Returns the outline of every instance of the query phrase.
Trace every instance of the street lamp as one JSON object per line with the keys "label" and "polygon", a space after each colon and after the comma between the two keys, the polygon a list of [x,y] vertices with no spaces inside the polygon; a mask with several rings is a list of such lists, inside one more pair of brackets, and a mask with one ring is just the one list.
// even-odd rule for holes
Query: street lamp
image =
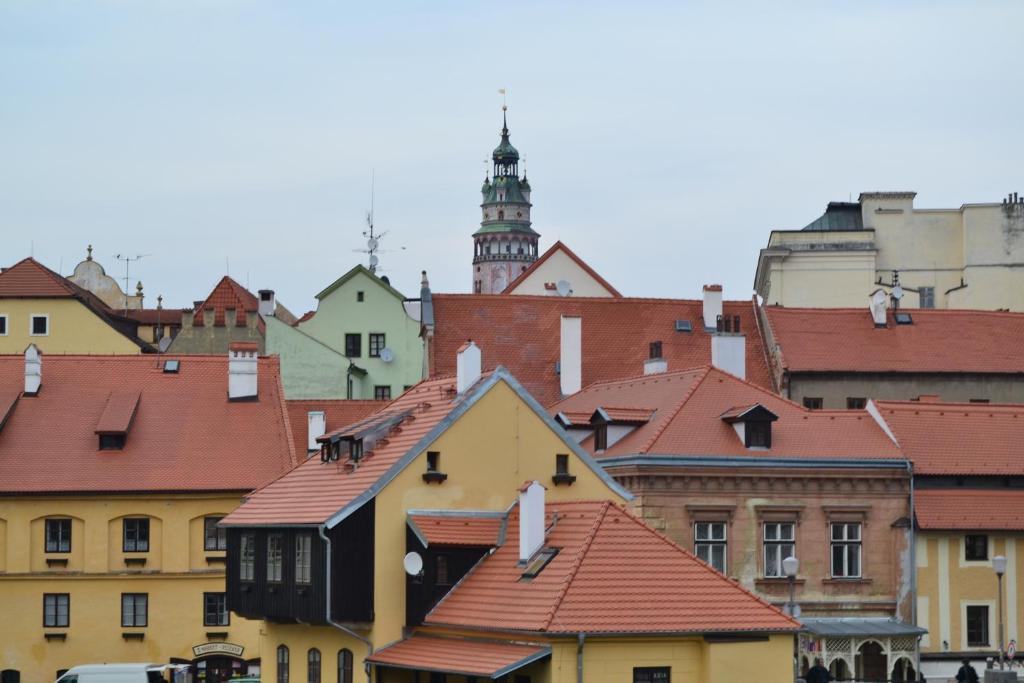
{"label": "street lamp", "polygon": [[782,564],[784,573],[788,577],[790,593],[786,611],[789,615],[795,618],[799,618],[800,614],[799,606],[795,602],[795,582],[799,566],[799,561],[795,556],[790,556],[783,559]]}
{"label": "street lamp", "polygon": [[1004,626],[1003,609],[1002,586],[1002,579],[1007,567],[1007,560],[1005,556],[998,555],[992,558],[992,566],[997,576],[998,590],[999,640],[999,666],[1001,671],[1005,668],[1004,647]]}

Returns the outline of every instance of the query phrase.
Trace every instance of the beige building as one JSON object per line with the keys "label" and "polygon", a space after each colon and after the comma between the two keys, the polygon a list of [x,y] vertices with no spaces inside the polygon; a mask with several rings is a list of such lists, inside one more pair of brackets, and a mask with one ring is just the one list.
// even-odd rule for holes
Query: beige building
{"label": "beige building", "polygon": [[505,289],[502,294],[598,297],[610,297],[621,298],[621,294],[599,274],[562,242],[558,241]]}
{"label": "beige building", "polygon": [[754,287],[766,304],[793,307],[861,307],[879,286],[891,292],[896,272],[904,293],[902,307],[1024,311],[1024,199],[1013,193],[1000,203],[972,203],[953,209],[920,209],[914,207],[915,192],[862,192],[857,203],[830,202],[824,214],[801,230],[773,230],[766,248],[760,251]]}

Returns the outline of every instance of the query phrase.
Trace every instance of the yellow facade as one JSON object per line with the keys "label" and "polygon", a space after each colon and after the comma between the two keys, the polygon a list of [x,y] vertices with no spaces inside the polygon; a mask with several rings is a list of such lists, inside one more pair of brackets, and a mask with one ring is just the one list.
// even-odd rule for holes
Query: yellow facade
{"label": "yellow facade", "polygon": [[[42,683],[55,680],[57,672],[83,663],[194,660],[193,647],[208,643],[207,633],[227,633],[214,639],[244,647],[242,659],[260,658],[259,623],[231,615],[229,626],[204,626],[204,592],[224,593],[224,551],[204,551],[204,517],[223,517],[240,504],[239,496],[188,494],[173,495],[0,497],[0,604],[4,618],[0,619],[0,669],[20,670],[22,683]],[[150,520],[148,553],[123,553],[122,524],[124,517],[144,517]],[[54,517],[72,519],[71,549],[70,553],[45,553],[44,519]],[[121,627],[121,593],[148,593],[148,625],[140,628]],[[43,627],[43,594],[66,593],[71,597],[68,627]],[[125,633],[143,634],[143,640],[123,638]],[[67,559],[66,566],[52,563],[56,559]],[[53,634],[64,634],[64,640],[53,639]]]}
{"label": "yellow facade", "polygon": [[[0,336],[0,354],[23,353],[30,344],[34,344],[45,354],[140,354],[140,347],[93,312],[78,300],[67,298],[16,299],[0,299],[0,315],[7,318],[7,334]],[[48,333],[44,335],[31,335],[31,318],[37,315],[48,315]]]}

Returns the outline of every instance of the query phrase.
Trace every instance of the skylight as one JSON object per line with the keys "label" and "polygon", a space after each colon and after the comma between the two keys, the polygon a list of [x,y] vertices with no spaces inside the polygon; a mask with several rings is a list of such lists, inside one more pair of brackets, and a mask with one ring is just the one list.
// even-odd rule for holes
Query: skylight
{"label": "skylight", "polygon": [[165,361],[163,365],[163,372],[169,374],[175,374],[179,372],[180,366],[180,360],[175,359],[171,359]]}
{"label": "skylight", "polygon": [[675,330],[678,332],[692,332],[692,325],[691,321],[687,320],[675,320]]}
{"label": "skylight", "polygon": [[558,554],[560,549],[548,547],[539,551],[522,573],[521,580],[531,580],[540,574],[543,570],[554,558]]}
{"label": "skylight", "polygon": [[894,314],[894,318],[895,322],[899,325],[908,325],[913,324],[913,320],[910,313],[902,312],[898,312]]}

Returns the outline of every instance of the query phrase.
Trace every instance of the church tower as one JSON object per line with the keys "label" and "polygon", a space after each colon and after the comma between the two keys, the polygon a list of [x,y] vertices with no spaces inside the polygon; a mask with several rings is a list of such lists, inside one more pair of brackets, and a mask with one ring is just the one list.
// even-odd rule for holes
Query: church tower
{"label": "church tower", "polygon": [[493,152],[493,178],[486,178],[482,188],[482,220],[479,230],[474,233],[473,288],[474,293],[500,293],[538,258],[538,234],[531,228],[530,209],[530,186],[525,174],[520,178],[518,174],[519,152],[510,144],[506,113],[507,108],[503,106],[503,125],[500,144]]}

